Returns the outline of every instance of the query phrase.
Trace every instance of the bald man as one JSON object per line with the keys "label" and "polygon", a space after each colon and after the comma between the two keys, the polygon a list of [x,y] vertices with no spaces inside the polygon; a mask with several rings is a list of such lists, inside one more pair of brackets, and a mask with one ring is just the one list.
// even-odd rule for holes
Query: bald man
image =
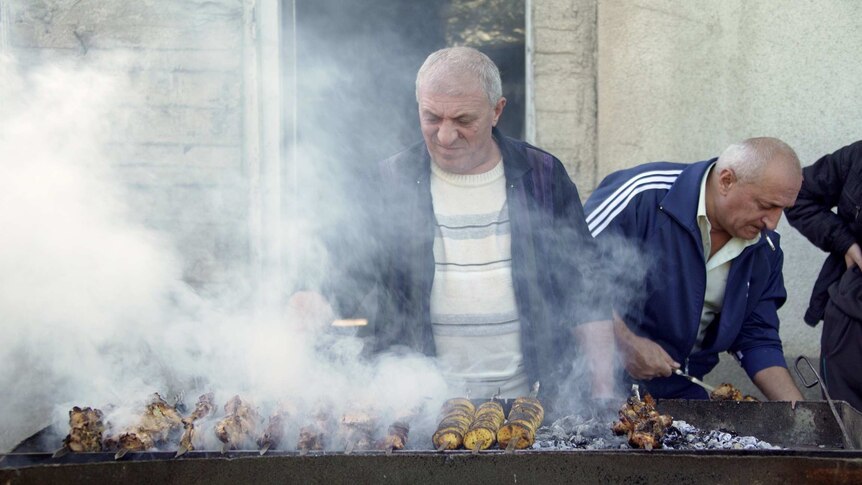
{"label": "bald man", "polygon": [[776,138],[754,138],[729,146],[719,158],[692,164],[657,162],[610,174],[586,202],[587,221],[591,232],[601,245],[628,244],[636,246],[640,259],[620,264],[635,264],[645,269],[645,279],[629,279],[631,272],[621,271],[618,279],[621,289],[614,326],[617,344],[629,377],[642,381],[655,397],[707,399],[706,391],[674,373],[678,370],[701,379],[719,362],[719,352],[727,351],[734,355],[755,384],[769,400],[797,400],[802,397],[787,370],[781,344],[777,311],[786,298],[782,275],[783,255],[778,234],[774,232],[784,208],[793,206],[803,180],[799,159],[789,146]]}

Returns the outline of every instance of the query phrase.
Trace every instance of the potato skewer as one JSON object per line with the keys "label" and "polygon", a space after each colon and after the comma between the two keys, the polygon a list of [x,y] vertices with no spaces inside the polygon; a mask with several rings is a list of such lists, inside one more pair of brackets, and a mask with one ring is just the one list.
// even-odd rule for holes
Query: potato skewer
{"label": "potato skewer", "polygon": [[456,449],[462,445],[465,433],[467,432],[475,417],[475,407],[469,399],[463,398],[454,398],[446,401],[441,408],[441,413],[442,418],[438,425],[437,430],[432,437],[432,441],[437,451],[450,450]]}
{"label": "potato skewer", "polygon": [[534,386],[530,396],[517,398],[513,404],[506,422],[499,429],[497,433],[497,440],[501,448],[510,452],[516,449],[524,449],[530,447],[534,443],[536,430],[540,427],[544,417],[544,410],[542,404],[536,397],[539,387],[538,381]]}
{"label": "potato skewer", "polygon": [[487,449],[495,443],[497,432],[505,420],[505,416],[502,405],[494,399],[480,405],[475,414],[475,419],[464,436],[464,447],[471,450],[475,453],[481,450]]}

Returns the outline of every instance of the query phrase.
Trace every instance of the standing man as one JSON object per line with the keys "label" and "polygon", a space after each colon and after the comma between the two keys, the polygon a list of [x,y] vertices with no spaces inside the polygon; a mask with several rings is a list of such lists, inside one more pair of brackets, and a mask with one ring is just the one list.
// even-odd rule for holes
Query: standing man
{"label": "standing man", "polygon": [[[589,371],[592,396],[610,396],[612,373],[607,353],[614,343],[608,312],[599,312],[587,293],[587,264],[595,264],[595,246],[586,225],[578,192],[558,158],[529,144],[504,136],[496,127],[506,105],[498,69],[487,56],[472,48],[452,47],[432,53],[419,70],[416,81],[419,121],[424,140],[385,161],[371,173],[372,184],[366,205],[368,236],[375,248],[360,269],[353,268],[329,297],[337,299],[351,293],[367,303],[365,292],[344,290],[345,281],[361,282],[364,289],[377,288],[377,315],[371,319],[369,341],[377,352],[402,345],[435,357],[452,387],[470,391],[471,397],[515,397],[527,394],[533,381],[541,380],[543,390],[552,391],[572,366],[572,336]],[[338,306],[342,315],[363,317],[342,300]]]}
{"label": "standing man", "polygon": [[642,260],[623,264],[648,264],[646,281],[627,281],[626,291],[640,293],[620,309],[613,328],[629,376],[648,381],[646,386],[656,398],[708,398],[706,391],[673,372],[677,369],[700,379],[718,363],[721,351],[729,351],[736,357],[756,386],[771,400],[797,400],[802,398],[787,370],[781,344],[777,311],[786,298],[782,275],[783,255],[775,229],[783,209],[794,203],[802,181],[800,163],[792,148],[775,138],[753,138],[728,147],[719,158],[688,165],[664,162],[652,163],[610,174],[598,187],[586,204],[588,226],[601,245],[609,247],[619,238],[638,247]]}
{"label": "standing man", "polygon": [[[810,304],[804,319],[810,326],[816,326],[822,319],[824,324],[821,336],[821,375],[832,398],[845,400],[858,410],[862,410],[862,330],[862,253],[859,243],[862,238],[862,141],[858,141],[824,157],[803,170],[804,182],[795,205],[785,210],[789,222],[815,245],[830,254],[823,265],[811,295]],[[837,207],[837,214],[831,210]]]}

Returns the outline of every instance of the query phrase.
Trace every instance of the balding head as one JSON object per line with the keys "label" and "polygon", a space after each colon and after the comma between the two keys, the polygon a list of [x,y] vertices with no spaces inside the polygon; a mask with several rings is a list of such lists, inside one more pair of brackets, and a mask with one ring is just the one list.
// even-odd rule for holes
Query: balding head
{"label": "balding head", "polygon": [[716,171],[720,172],[725,169],[731,169],[741,183],[755,183],[764,172],[768,165],[778,164],[779,171],[789,175],[794,174],[801,177],[802,171],[801,164],[794,150],[787,144],[779,139],[770,137],[759,137],[747,139],[739,143],[734,144],[725,149],[716,162]]}
{"label": "balding head", "polygon": [[794,204],[802,183],[802,173],[800,161],[793,149],[785,143],[775,138],[751,138],[727,148],[720,156],[709,176],[707,191],[707,215],[712,225],[711,231],[723,231],[732,236],[744,239],[754,239],[762,230],[774,230],[780,219],[783,209]]}
{"label": "balding head", "polygon": [[439,50],[428,56],[418,72],[416,80],[416,97],[418,102],[420,95],[420,90],[424,89],[452,96],[457,96],[472,90],[478,85],[487,95],[490,106],[495,106],[502,95],[502,86],[499,70],[492,60],[478,50],[467,47],[452,47]]}

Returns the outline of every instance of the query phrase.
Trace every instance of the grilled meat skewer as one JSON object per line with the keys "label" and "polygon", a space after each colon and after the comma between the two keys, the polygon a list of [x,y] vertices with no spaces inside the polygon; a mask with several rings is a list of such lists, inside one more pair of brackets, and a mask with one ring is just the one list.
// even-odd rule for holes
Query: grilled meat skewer
{"label": "grilled meat skewer", "polygon": [[225,417],[216,425],[215,432],[217,437],[223,444],[222,452],[224,453],[230,449],[238,449],[246,443],[253,440],[253,436],[256,430],[259,419],[259,415],[249,402],[244,402],[237,394],[224,405],[225,413]]}
{"label": "grilled meat skewer", "polygon": [[731,384],[727,383],[723,383],[710,393],[710,399],[715,400],[747,401],[751,401],[758,402],[758,400],[752,396],[748,395],[743,396],[742,392]]}
{"label": "grilled meat skewer", "polygon": [[63,441],[63,447],[56,451],[54,455],[56,457],[64,455],[67,451],[78,452],[95,452],[102,451],[103,447],[102,442],[102,437],[105,427],[102,421],[103,413],[98,409],[88,407],[82,408],[75,406],[69,412],[69,419],[70,431]]}
{"label": "grilled meat skewer", "polygon": [[178,431],[182,425],[182,418],[176,410],[168,404],[157,392],[147,407],[138,424],[122,433],[116,438],[111,437],[105,440],[108,447],[118,449],[114,459],[122,458],[128,451],[145,451],[156,447],[169,440],[171,435]]}
{"label": "grilled meat skewer", "polygon": [[290,414],[283,405],[279,404],[276,409],[270,417],[268,424],[262,435],[257,439],[260,455],[264,455],[270,448],[279,446],[283,438],[285,422]]}
{"label": "grilled meat skewer", "polygon": [[195,449],[193,442],[195,434],[195,422],[212,414],[215,409],[213,402],[214,396],[212,392],[200,396],[195,408],[190,415],[182,419],[184,427],[184,431],[180,441],[180,445],[175,457],[181,456],[187,452]]}
{"label": "grilled meat skewer", "polygon": [[618,435],[628,434],[629,445],[635,448],[654,449],[661,447],[661,439],[674,419],[669,415],[661,415],[655,408],[655,400],[647,393],[641,400],[634,396],[630,397],[627,402],[619,411],[620,420],[612,426],[613,432]]}
{"label": "grilled meat skewer", "polygon": [[390,453],[394,450],[400,450],[404,449],[407,443],[410,427],[409,422],[404,419],[398,419],[389,426],[387,436],[382,441],[380,447]]}
{"label": "grilled meat skewer", "polygon": [[346,432],[346,440],[345,453],[349,455],[355,448],[362,450],[371,448],[373,444],[373,434],[377,420],[372,412],[364,411],[351,411],[342,416],[341,424]]}
{"label": "grilled meat skewer", "polygon": [[309,450],[324,450],[326,446],[327,435],[329,434],[332,428],[330,423],[331,419],[331,405],[324,403],[318,405],[318,409],[314,417],[314,422],[300,428],[299,438],[297,444],[297,448],[302,456],[307,454]]}

